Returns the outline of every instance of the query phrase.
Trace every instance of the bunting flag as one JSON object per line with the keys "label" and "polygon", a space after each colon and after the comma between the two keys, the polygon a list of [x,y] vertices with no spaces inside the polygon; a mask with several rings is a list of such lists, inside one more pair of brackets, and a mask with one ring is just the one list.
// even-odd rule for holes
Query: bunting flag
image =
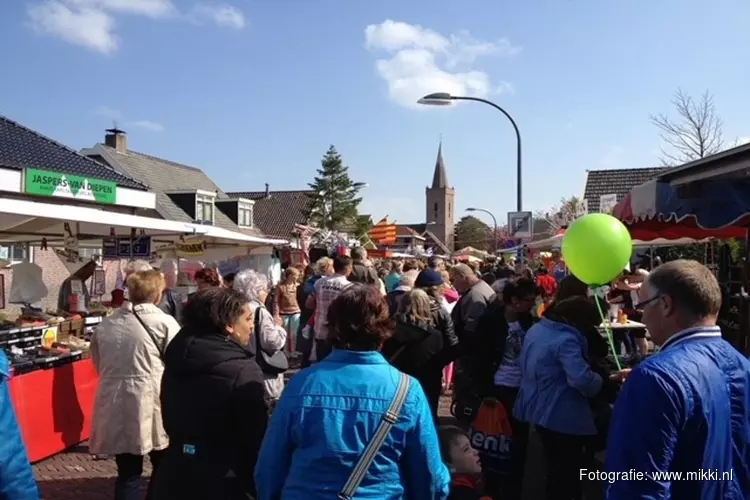
{"label": "bunting flag", "polygon": [[397,230],[395,224],[390,224],[386,216],[377,223],[368,233],[369,237],[375,244],[385,246],[394,245],[396,242]]}

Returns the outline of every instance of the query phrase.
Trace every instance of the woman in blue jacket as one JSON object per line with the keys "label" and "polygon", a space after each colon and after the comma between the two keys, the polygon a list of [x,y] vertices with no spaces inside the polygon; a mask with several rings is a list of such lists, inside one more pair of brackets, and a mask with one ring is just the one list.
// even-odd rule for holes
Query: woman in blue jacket
{"label": "woman in blue jacket", "polygon": [[516,418],[535,425],[542,442],[547,463],[548,476],[546,488],[547,500],[578,500],[582,497],[580,469],[586,468],[591,444],[598,431],[589,399],[599,394],[606,381],[591,369],[587,359],[589,349],[585,334],[594,331],[600,322],[598,310],[592,301],[580,296],[556,302],[545,313],[544,317],[526,333],[520,360],[522,376],[521,385],[513,413]]}
{"label": "woman in blue jacket", "polygon": [[[258,500],[329,500],[333,498],[443,500],[448,498],[450,475],[441,459],[437,435],[429,404],[418,382],[391,366],[378,350],[394,330],[384,297],[375,286],[355,284],[340,294],[331,305],[328,314],[329,335],[334,347],[334,352],[312,367],[304,370],[293,377],[278,402],[262,445],[255,472]],[[381,448],[371,446],[378,434],[384,436]],[[383,422],[394,422],[390,428],[383,428]]]}
{"label": "woman in blue jacket", "polygon": [[26,452],[14,411],[7,382],[9,377],[9,365],[8,360],[4,353],[0,350],[0,499],[25,500],[39,500],[38,490]]}

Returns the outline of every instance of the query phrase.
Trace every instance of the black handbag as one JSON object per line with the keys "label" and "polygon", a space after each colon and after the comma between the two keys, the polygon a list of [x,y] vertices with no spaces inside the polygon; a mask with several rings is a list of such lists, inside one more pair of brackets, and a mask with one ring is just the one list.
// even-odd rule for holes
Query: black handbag
{"label": "black handbag", "polygon": [[284,352],[278,351],[270,355],[262,349],[260,339],[260,317],[262,306],[258,306],[255,311],[254,322],[254,330],[253,334],[255,338],[256,356],[256,361],[265,375],[277,375],[285,373],[289,368],[288,360]]}

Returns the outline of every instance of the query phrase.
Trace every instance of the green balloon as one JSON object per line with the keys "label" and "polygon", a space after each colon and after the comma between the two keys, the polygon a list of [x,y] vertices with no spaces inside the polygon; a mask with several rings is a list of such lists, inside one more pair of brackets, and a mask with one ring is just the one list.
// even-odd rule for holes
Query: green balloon
{"label": "green balloon", "polygon": [[599,286],[607,284],[620,275],[628,264],[632,254],[632,240],[628,230],[619,220],[607,214],[596,213],[583,216],[572,223],[565,233],[562,244],[562,252],[565,263],[573,275],[589,286]]}

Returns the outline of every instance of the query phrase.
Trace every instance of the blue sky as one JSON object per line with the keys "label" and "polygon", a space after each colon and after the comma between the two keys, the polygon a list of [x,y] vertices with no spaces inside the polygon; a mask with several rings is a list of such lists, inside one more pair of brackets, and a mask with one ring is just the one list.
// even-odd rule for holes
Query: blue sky
{"label": "blue sky", "polygon": [[456,187],[458,215],[468,206],[487,208],[504,221],[506,212],[515,208],[515,137],[504,117],[489,107],[468,103],[448,109],[417,109],[410,103],[422,92],[450,90],[488,96],[515,116],[524,138],[524,209],[546,209],[563,197],[582,194],[586,169],[645,167],[658,163],[659,135],[648,120],[649,114],[670,111],[670,97],[679,86],[695,96],[710,88],[722,117],[726,139],[750,137],[750,100],[746,91],[750,77],[750,3],[745,0],[540,0],[532,1],[464,0],[357,1],[335,0],[254,0],[11,0],[0,4],[0,42],[5,49],[0,60],[0,113],[76,148],[91,147],[115,118],[129,133],[130,148],[203,168],[224,190],[287,189],[305,189],[329,144],[337,145],[355,181],[368,182],[362,209],[377,218],[386,213],[404,223],[424,220],[424,187],[430,182],[440,135],[450,182]]}

